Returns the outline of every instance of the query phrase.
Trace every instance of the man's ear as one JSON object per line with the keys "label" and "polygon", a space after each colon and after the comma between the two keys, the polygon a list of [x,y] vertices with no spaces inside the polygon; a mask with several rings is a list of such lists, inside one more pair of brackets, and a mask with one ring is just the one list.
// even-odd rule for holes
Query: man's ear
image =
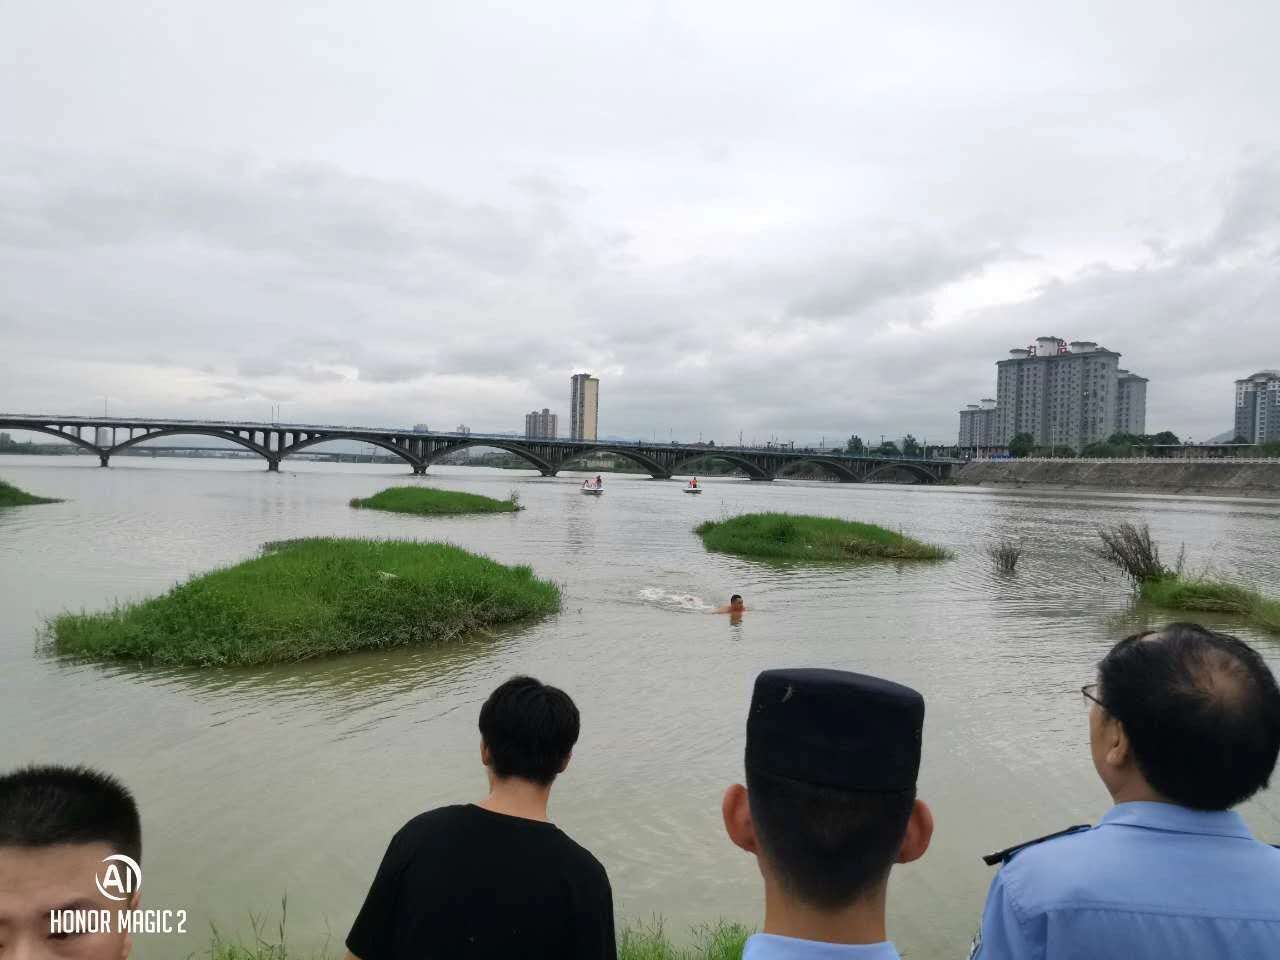
{"label": "man's ear", "polygon": [[733,843],[742,849],[753,854],[759,854],[759,846],[753,821],[751,817],[747,788],[740,784],[735,784],[726,789],[722,803],[722,813],[726,832]]}
{"label": "man's ear", "polygon": [[1122,768],[1128,765],[1132,758],[1132,748],[1122,724],[1113,717],[1108,715],[1104,721],[1103,730],[1105,752],[1104,757],[1108,764],[1117,768]]}
{"label": "man's ear", "polygon": [[[118,960],[126,960],[131,954],[133,945],[132,932],[125,932],[121,940],[121,948]],[[140,903],[140,890],[135,890],[127,905],[127,909],[131,911],[139,909]]]}
{"label": "man's ear", "polygon": [[920,859],[928,849],[934,829],[934,820],[930,808],[924,801],[917,798],[914,802],[903,841],[896,859],[897,863],[907,863]]}
{"label": "man's ear", "polygon": [[480,753],[482,764],[486,767],[491,767],[491,755],[488,746],[482,739],[480,747]]}
{"label": "man's ear", "polygon": [[563,773],[568,766],[572,758],[572,751],[570,751],[559,766],[558,773]]}

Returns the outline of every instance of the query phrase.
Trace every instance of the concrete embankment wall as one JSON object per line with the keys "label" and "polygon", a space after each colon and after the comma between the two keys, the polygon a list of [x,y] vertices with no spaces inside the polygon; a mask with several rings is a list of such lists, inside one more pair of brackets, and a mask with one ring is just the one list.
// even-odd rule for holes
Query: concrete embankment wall
{"label": "concrete embankment wall", "polygon": [[1098,489],[1122,492],[1147,492],[1280,498],[1280,460],[1259,462],[1150,460],[1142,461],[1107,461],[1056,459],[977,462],[967,464],[954,474],[954,481],[964,485],[1039,486]]}

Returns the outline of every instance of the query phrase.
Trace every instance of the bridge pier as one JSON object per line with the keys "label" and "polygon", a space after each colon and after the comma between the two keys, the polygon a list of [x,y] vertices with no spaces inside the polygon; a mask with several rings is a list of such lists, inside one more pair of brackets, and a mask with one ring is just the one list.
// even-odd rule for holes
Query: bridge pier
{"label": "bridge pier", "polygon": [[279,458],[272,458],[268,460],[268,472],[279,472]]}
{"label": "bridge pier", "polygon": [[101,453],[99,456],[100,463],[100,467],[104,468],[108,467],[110,458],[109,454]]}
{"label": "bridge pier", "polygon": [[428,467],[424,464],[416,464],[411,467],[414,476],[425,476]]}
{"label": "bridge pier", "polygon": [[750,475],[749,480],[753,482],[769,482],[775,479],[775,475],[764,475],[760,476]]}

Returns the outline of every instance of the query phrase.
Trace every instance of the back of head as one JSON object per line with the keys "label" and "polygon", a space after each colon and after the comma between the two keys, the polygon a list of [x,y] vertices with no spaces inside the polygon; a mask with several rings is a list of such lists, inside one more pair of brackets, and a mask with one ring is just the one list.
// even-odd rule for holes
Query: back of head
{"label": "back of head", "polygon": [[746,783],[752,821],[766,866],[783,889],[796,900],[822,910],[837,910],[880,889],[901,848],[915,802],[924,710],[923,700],[915,690],[877,678],[830,670],[779,670],[763,672],[757,680],[748,727]]}
{"label": "back of head", "polygon": [[485,745],[488,749],[491,769],[497,778],[515,777],[549,786],[564,767],[579,736],[580,720],[578,709],[571,698],[563,691],[526,676],[517,676],[505,682],[492,693],[480,710],[479,727]]}
{"label": "back of head", "polygon": [[1120,722],[1130,743],[1137,767],[1153,789],[1174,803],[1202,810],[1224,810],[1244,801],[1267,786],[1280,752],[1280,694],[1275,677],[1257,652],[1241,640],[1191,623],[1174,623],[1160,631],[1133,635],[1117,643],[1099,665],[1100,697],[1106,711]]}
{"label": "back of head", "polygon": [[113,777],[83,767],[31,766],[0,776],[0,847],[37,848],[65,844],[85,844],[100,843],[141,862],[141,828],[137,806],[130,792]]}

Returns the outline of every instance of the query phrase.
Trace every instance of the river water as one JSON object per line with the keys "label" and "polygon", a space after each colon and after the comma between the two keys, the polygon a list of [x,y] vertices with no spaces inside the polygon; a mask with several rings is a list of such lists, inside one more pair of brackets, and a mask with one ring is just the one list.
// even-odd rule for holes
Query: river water
{"label": "river water", "polygon": [[[88,458],[0,458],[0,477],[66,503],[0,512],[0,769],[31,761],[86,763],[117,773],[137,792],[144,815],[146,904],[190,910],[188,936],[143,936],[134,954],[144,960],[186,956],[207,949],[210,922],[226,933],[246,933],[252,911],[275,925],[287,893],[289,939],[304,949],[342,940],[391,834],[412,815],[434,805],[480,799],[485,789],[475,722],[482,699],[503,679],[522,671],[565,687],[582,708],[583,736],[553,795],[552,817],[603,861],[612,877],[619,921],[662,917],[673,933],[721,916],[754,923],[761,913],[761,885],[753,862],[724,838],[718,808],[724,786],[741,778],[745,710],[755,673],[767,667],[821,665],[883,675],[920,689],[928,701],[920,791],[937,815],[935,843],[922,862],[893,871],[890,933],[913,959],[964,956],[991,876],[979,855],[1100,816],[1109,804],[1087,756],[1086,708],[1078,691],[1111,641],[1163,617],[1134,607],[1124,583],[1089,558],[1096,524],[1145,519],[1165,549],[1276,592],[1280,587],[1280,502],[1016,492],[940,487],[706,480],[702,496],[684,496],[678,484],[611,475],[603,498],[583,497],[572,474],[550,480],[519,472],[443,466],[416,482],[395,466],[287,463],[278,476],[251,462],[118,459],[105,471]],[[563,613],[542,622],[436,649],[381,652],[265,669],[182,671],[66,662],[35,641],[44,617],[154,595],[186,576],[250,557],[262,542],[308,534],[444,539],[508,563],[527,563],[565,588]],[[944,564],[784,567],[707,554],[690,530],[702,520],[767,508],[870,520],[952,548],[957,558]],[[518,515],[433,520],[351,510],[346,502],[392,483],[418,482],[498,496],[517,490],[528,509]],[[1015,576],[998,576],[981,550],[996,534],[1020,537],[1029,548]],[[1259,836],[1280,843],[1280,788],[1248,803],[1243,812]],[[739,626],[705,610],[742,592],[751,608]],[[1280,642],[1225,619],[1217,622],[1255,642],[1280,670]]]}

